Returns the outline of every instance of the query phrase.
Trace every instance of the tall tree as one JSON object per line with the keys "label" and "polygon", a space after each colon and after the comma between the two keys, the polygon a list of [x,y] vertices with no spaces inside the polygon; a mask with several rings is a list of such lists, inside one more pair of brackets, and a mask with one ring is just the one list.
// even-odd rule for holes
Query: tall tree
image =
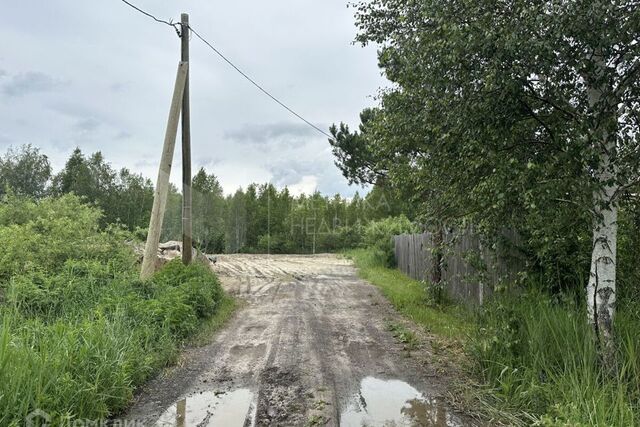
{"label": "tall tree", "polygon": [[245,244],[245,249],[251,250],[255,250],[257,247],[259,236],[262,235],[259,225],[258,211],[257,192],[257,184],[252,184],[247,187],[244,199],[244,203],[246,211],[246,221]]}
{"label": "tall tree", "polygon": [[223,195],[223,190],[214,174],[207,174],[203,167],[201,168],[192,179],[193,214],[194,222],[193,226],[194,242],[202,251],[213,253],[220,253],[224,251],[225,247],[225,229],[224,225],[225,213],[225,203]]}
{"label": "tall tree", "polygon": [[118,174],[116,185],[116,191],[113,198],[112,209],[119,222],[126,226],[131,230],[138,228],[145,228],[148,226],[153,202],[153,192],[154,188],[150,179],[144,177],[140,174],[131,173],[127,168],[122,168]]}
{"label": "tall tree", "polygon": [[174,184],[170,183],[165,212],[161,236],[161,241],[165,241],[174,240],[179,241],[182,237],[182,195]]}
{"label": "tall tree", "polygon": [[73,192],[78,195],[88,197],[91,201],[95,201],[95,197],[94,184],[90,169],[86,158],[80,149],[76,147],[67,161],[64,168],[53,178],[52,185],[52,192],[57,195]]}
{"label": "tall tree", "polygon": [[228,196],[226,200],[227,209],[226,226],[226,241],[227,245],[226,250],[230,253],[238,253],[245,245],[246,239],[247,217],[245,202],[245,194],[241,188],[235,192],[233,196]]}
{"label": "tall tree", "polygon": [[19,196],[25,196],[35,198],[42,198],[46,193],[47,185],[51,177],[51,167],[47,156],[40,153],[39,149],[28,144],[22,146],[17,150],[10,148],[5,155],[0,160],[0,195],[4,194],[7,187],[15,194]]}
{"label": "tall tree", "polygon": [[72,192],[101,208],[104,214],[101,220],[103,225],[114,223],[119,223],[131,230],[147,227],[153,198],[153,185],[151,181],[139,174],[135,174],[124,168],[117,172],[104,158],[101,152],[94,153],[87,158],[77,147],[67,161],[64,168],[53,178],[51,191],[55,196]]}
{"label": "tall tree", "polygon": [[[540,209],[548,213],[567,203],[577,206],[577,217],[586,212],[591,218],[592,249],[590,275],[587,287],[587,311],[598,337],[610,349],[616,294],[616,250],[618,202],[625,190],[640,179],[638,147],[639,124],[640,10],[637,0],[614,0],[603,2],[509,0],[497,3],[429,0],[375,0],[357,5],[358,42],[380,44],[379,63],[394,86],[382,94],[380,109],[356,136],[343,127],[333,129],[339,165],[347,177],[363,181],[380,172],[398,188],[410,188],[428,217],[439,219],[471,218],[495,227],[517,222],[520,215]],[[361,146],[356,150],[352,138],[360,138]]]}

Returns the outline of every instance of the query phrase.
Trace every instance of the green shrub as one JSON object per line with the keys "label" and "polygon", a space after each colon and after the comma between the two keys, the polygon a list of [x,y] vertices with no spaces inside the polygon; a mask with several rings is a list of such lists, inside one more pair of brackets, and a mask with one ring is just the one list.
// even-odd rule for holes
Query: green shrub
{"label": "green shrub", "polygon": [[168,328],[176,338],[184,338],[188,336],[196,330],[198,321],[194,307],[189,305],[187,295],[181,288],[175,287],[168,287],[160,294],[156,300],[152,300],[151,306],[157,322],[163,326]]}
{"label": "green shrub", "polygon": [[355,224],[351,225],[346,225],[338,228],[337,232],[338,236],[339,245],[341,249],[356,248],[362,244],[364,236],[364,228],[360,222],[356,222]]}
{"label": "green shrub", "polygon": [[[40,409],[52,415],[54,425],[81,419],[102,419],[124,409],[131,401],[134,389],[160,368],[174,360],[182,340],[194,333],[202,321],[215,313],[224,295],[217,279],[206,266],[196,263],[187,267],[177,260],[168,264],[150,280],[139,281],[136,257],[127,241],[134,239],[130,234],[116,227],[99,228],[100,211],[83,204],[76,196],[69,195],[56,199],[46,199],[37,203],[16,200],[16,206],[0,203],[0,238],[13,239],[0,256],[0,316],[3,320],[0,335],[0,425],[23,425],[25,417],[33,410]],[[9,217],[16,212],[18,221],[12,224]]]}
{"label": "green shrub", "polygon": [[15,307],[17,311],[26,316],[49,316],[58,309],[63,291],[58,287],[50,277],[41,272],[31,272],[21,276],[15,276],[11,278],[6,294],[6,303]]}
{"label": "green shrub", "polygon": [[181,288],[185,293],[188,304],[194,308],[195,312],[198,317],[207,317],[214,313],[222,296],[222,291],[217,281],[209,280],[206,278],[201,277],[192,279],[182,284]]}
{"label": "green shrub", "polygon": [[288,236],[282,233],[274,233],[272,234],[263,234],[258,238],[256,247],[254,252],[265,253],[275,253],[280,254],[285,253],[289,253],[291,244],[288,240]]}
{"label": "green shrub", "polygon": [[[136,260],[132,248],[122,243],[126,240],[132,240],[131,234],[112,226],[104,230],[99,230],[100,211],[82,203],[81,199],[72,195],[66,195],[59,198],[48,198],[37,202],[8,200],[0,204],[0,240],[11,243],[0,252],[0,281],[8,280],[12,275],[32,270],[51,271],[58,271],[64,267],[67,260],[98,260],[120,270],[132,268]],[[16,208],[11,205],[15,202],[22,206],[23,210],[18,223],[9,223],[9,216]]]}
{"label": "green shrub", "polygon": [[380,251],[384,253],[386,266],[395,266],[393,236],[403,234],[417,233],[418,229],[405,215],[400,216],[387,218],[377,221],[372,221],[365,226],[363,240],[365,245]]}

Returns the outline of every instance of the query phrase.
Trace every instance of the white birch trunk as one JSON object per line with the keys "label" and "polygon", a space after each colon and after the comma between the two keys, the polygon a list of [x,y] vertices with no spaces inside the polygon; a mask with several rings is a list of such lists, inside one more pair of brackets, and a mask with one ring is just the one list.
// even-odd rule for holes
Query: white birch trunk
{"label": "white birch trunk", "polygon": [[[616,297],[616,267],[617,227],[618,207],[615,199],[619,185],[617,181],[618,170],[615,163],[616,143],[615,122],[615,114],[608,118],[605,111],[605,116],[600,119],[599,128],[594,130],[592,136],[594,147],[600,155],[598,167],[595,172],[599,187],[593,194],[595,219],[593,226],[593,244],[589,279],[587,287],[587,307],[588,317],[604,350],[602,354],[606,362],[611,362],[612,353],[613,325]],[[601,81],[591,85],[589,92],[589,104],[594,110],[611,111],[601,102],[612,102],[604,99],[605,84]],[[601,57],[595,56],[597,65],[596,80],[604,75],[605,65]],[[613,123],[613,129],[607,126]]]}
{"label": "white birch trunk", "polygon": [[594,198],[596,214],[600,217],[594,222],[593,237],[593,245],[589,280],[587,288],[587,308],[589,321],[593,326],[599,338],[603,339],[603,343],[606,347],[611,343],[616,296],[616,268],[617,224],[618,208],[612,200],[616,190],[616,186],[607,186],[604,190],[596,192]]}

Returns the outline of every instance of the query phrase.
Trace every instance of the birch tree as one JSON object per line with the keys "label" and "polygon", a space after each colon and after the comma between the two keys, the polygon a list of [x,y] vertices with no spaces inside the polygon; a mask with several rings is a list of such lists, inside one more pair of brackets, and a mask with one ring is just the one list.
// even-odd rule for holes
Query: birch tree
{"label": "birch tree", "polygon": [[507,0],[492,2],[457,0],[375,0],[355,4],[359,43],[378,43],[380,67],[393,86],[380,92],[380,108],[358,133],[352,133],[344,126],[332,128],[334,150],[344,174],[354,181],[364,181],[380,174],[397,187],[407,189],[422,202],[425,213],[439,219],[474,218],[500,225],[542,211],[545,222],[554,221],[553,212],[568,204],[589,217],[592,225],[591,266],[587,289],[588,318],[605,347],[611,342],[616,295],[616,253],[617,213],[620,197],[638,181],[639,151],[638,137],[639,115],[640,2],[636,0],[584,1],[558,0],[553,1]]}

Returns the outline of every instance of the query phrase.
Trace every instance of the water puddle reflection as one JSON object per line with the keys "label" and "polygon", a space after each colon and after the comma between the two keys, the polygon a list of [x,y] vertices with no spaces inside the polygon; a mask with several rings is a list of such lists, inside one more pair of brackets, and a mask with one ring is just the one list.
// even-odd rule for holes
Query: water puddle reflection
{"label": "water puddle reflection", "polygon": [[242,427],[252,425],[255,410],[254,395],[249,389],[239,389],[231,392],[216,392],[212,391],[204,392],[182,399],[166,410],[156,423],[156,427],[190,427],[195,426],[202,427],[209,426]]}
{"label": "water puddle reflection", "polygon": [[397,380],[382,380],[372,377],[367,377],[362,380],[359,393],[353,397],[341,415],[340,425],[347,427],[361,427],[368,426],[375,427],[397,427],[404,426],[437,427],[462,426],[461,420],[449,412],[435,399],[427,397],[405,382]]}

